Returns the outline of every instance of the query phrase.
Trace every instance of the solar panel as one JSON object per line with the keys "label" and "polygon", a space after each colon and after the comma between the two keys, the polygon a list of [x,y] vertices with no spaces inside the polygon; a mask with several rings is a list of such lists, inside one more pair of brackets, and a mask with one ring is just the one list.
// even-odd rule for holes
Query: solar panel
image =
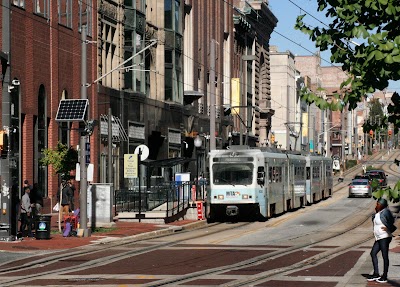
{"label": "solar panel", "polygon": [[55,120],[60,122],[69,121],[83,121],[85,120],[85,116],[88,104],[88,99],[66,99],[60,101],[57,113],[56,118]]}

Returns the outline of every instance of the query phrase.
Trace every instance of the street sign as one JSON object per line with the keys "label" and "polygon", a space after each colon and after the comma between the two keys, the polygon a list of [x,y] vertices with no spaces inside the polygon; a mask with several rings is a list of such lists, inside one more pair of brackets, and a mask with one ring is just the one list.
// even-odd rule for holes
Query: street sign
{"label": "street sign", "polygon": [[90,162],[90,142],[86,142],[85,145],[85,160],[86,164],[89,164]]}
{"label": "street sign", "polygon": [[334,159],[333,162],[333,169],[336,170],[340,170],[340,163],[338,159]]}
{"label": "street sign", "polygon": [[144,144],[137,146],[135,149],[134,154],[139,154],[140,152],[140,160],[143,161],[147,159],[149,155],[149,148],[145,145]]}
{"label": "street sign", "polygon": [[124,154],[124,178],[137,178],[138,176],[138,155],[136,154]]}

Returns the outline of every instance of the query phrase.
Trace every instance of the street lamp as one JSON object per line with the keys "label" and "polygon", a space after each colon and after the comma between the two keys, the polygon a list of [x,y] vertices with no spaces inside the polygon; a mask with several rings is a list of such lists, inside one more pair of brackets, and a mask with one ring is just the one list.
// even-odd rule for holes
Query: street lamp
{"label": "street lamp", "polygon": [[202,140],[200,136],[198,134],[194,140],[194,144],[196,148],[196,200],[200,199],[199,198],[199,149],[201,148],[202,144]]}

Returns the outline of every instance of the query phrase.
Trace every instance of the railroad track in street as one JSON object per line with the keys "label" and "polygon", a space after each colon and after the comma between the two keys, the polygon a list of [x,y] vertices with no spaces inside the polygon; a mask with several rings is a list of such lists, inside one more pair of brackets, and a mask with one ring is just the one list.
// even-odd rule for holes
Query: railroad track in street
{"label": "railroad track in street", "polygon": [[[193,230],[176,232],[172,234],[149,237],[134,237],[89,246],[40,256],[33,260],[25,259],[9,264],[0,265],[0,286],[58,285],[75,286],[82,281],[96,287],[98,282],[123,285],[136,284],[143,286],[158,286],[197,285],[202,285],[203,280],[215,280],[215,286],[254,286],[263,282],[290,278],[296,274],[302,278],[307,271],[341,258],[354,256],[354,261],[365,252],[363,244],[372,239],[370,218],[375,201],[362,198],[360,205],[354,205],[354,214],[349,218],[339,219],[322,227],[306,231],[302,233],[291,232],[284,236],[271,237],[267,245],[247,243],[249,244],[223,244],[245,236],[250,237],[266,230],[272,232],[300,216],[313,213],[317,219],[324,216],[324,212],[332,205],[334,210],[342,202],[346,203],[347,196],[346,183],[340,183],[335,185],[332,197],[293,212],[289,212],[264,222],[213,223],[204,228]],[[187,261],[177,258],[174,271],[167,260],[173,261],[174,252],[180,252],[188,256]],[[244,258],[240,260],[228,260],[222,264],[214,263],[227,254],[234,257],[236,253]],[[397,153],[392,153],[388,159],[390,161]],[[148,270],[141,266],[149,266],[155,270]],[[149,258],[149,262],[142,262],[144,258]],[[190,255],[198,259],[198,264]],[[197,264],[195,268],[190,268],[193,264]],[[358,170],[354,169],[348,176]],[[388,167],[392,170],[392,164]],[[164,270],[157,266],[163,266]]]}
{"label": "railroad track in street", "polygon": [[[182,245],[194,238],[198,239],[203,236],[209,236],[213,234],[235,230],[247,227],[252,223],[245,222],[232,224],[212,224],[206,230],[197,230],[186,234],[182,233],[172,235],[168,237],[179,237],[170,241],[164,242],[165,236],[144,241],[128,241],[121,244],[110,243],[99,246],[92,246],[93,250],[77,250],[72,254],[68,254],[68,258],[57,255],[53,258],[49,258],[44,261],[32,262],[27,267],[3,269],[0,273],[0,281],[3,286],[25,286],[35,279],[59,276],[67,278],[72,276],[62,274],[71,274],[114,263],[128,258],[155,251]],[[356,215],[351,222],[339,222],[329,227],[329,231],[323,230],[292,237],[287,240],[291,247],[281,249],[237,263],[199,271],[177,276],[168,276],[168,278],[147,284],[141,286],[173,286],[199,278],[206,277],[245,268],[255,268],[271,260],[275,260],[280,257],[286,256],[307,250],[311,250],[326,242],[334,240],[341,242],[343,237],[354,238],[347,243],[314,255],[303,260],[281,268],[269,270],[262,273],[232,282],[223,286],[244,286],[273,277],[284,272],[292,271],[309,266],[313,266],[334,257],[371,239],[370,231],[365,232],[365,224],[369,223],[370,213]],[[280,218],[273,219],[265,225],[259,225],[247,232],[254,232],[269,225],[273,227]],[[127,251],[122,251],[125,247],[137,243],[137,247]],[[111,255],[98,258],[97,254],[106,251]],[[95,280],[102,280],[108,277],[98,274]],[[318,204],[312,206],[318,207]],[[85,261],[85,257],[89,259]]]}
{"label": "railroad track in street", "polygon": [[[289,240],[294,245],[283,250],[279,250],[235,264],[227,266],[215,268],[214,270],[206,270],[199,272],[173,278],[169,278],[161,281],[143,285],[147,287],[184,285],[184,281],[191,281],[196,278],[205,277],[212,277],[213,274],[217,274],[233,272],[242,269],[262,269],[262,267],[257,267],[265,264],[269,261],[277,259],[280,257],[287,257],[293,254],[307,250],[311,250],[329,241],[336,240],[343,243],[343,238],[347,238],[345,241],[351,240],[345,244],[331,249],[325,252],[317,254],[301,261],[282,267],[266,271],[252,276],[248,276],[244,279],[239,279],[233,282],[224,284],[222,286],[232,287],[247,286],[254,286],[283,273],[288,272],[292,272],[316,265],[331,259],[368,241],[372,238],[370,230],[370,213],[365,213],[353,219],[352,222],[339,222],[330,228],[335,231],[327,232],[325,230],[321,232],[307,234],[297,237],[290,238]],[[370,203],[372,208],[374,203]],[[345,223],[346,228],[342,228]],[[308,241],[310,243],[303,243]]]}

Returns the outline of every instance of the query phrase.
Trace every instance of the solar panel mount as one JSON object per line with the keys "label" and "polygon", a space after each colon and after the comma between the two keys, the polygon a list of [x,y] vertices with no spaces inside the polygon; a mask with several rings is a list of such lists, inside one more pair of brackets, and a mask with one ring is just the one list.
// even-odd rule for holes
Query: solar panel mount
{"label": "solar panel mount", "polygon": [[60,101],[57,113],[56,118],[55,120],[59,122],[64,122],[75,121],[84,122],[88,105],[89,105],[88,99],[65,99]]}

